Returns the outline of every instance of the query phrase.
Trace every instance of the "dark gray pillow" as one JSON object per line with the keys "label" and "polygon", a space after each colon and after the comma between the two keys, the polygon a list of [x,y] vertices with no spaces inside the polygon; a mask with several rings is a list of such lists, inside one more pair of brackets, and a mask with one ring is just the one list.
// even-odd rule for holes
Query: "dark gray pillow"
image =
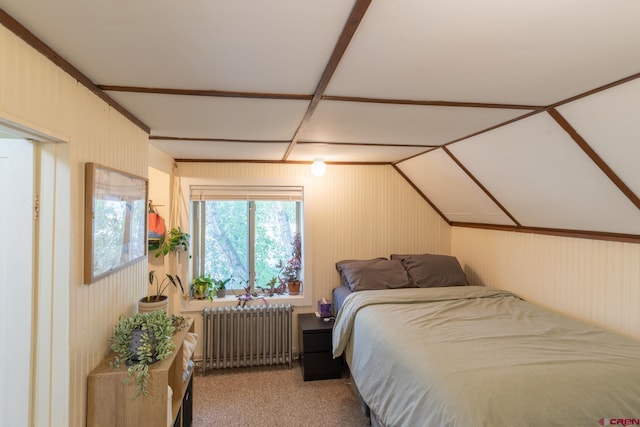
{"label": "dark gray pillow", "polygon": [[375,259],[373,260],[368,260],[337,263],[336,267],[340,272],[348,287],[353,291],[387,289],[411,287],[411,283],[407,274],[400,260]]}
{"label": "dark gray pillow", "polygon": [[379,257],[373,259],[367,260],[363,260],[351,259],[343,260],[336,262],[335,267],[336,265],[336,270],[340,273],[342,285],[345,286],[349,287],[349,285],[348,281],[342,273],[341,268],[341,266],[348,263],[357,262],[367,262],[379,260],[387,260],[387,258],[383,257]]}
{"label": "dark gray pillow", "polygon": [[456,258],[452,256],[443,255],[425,254],[405,255],[391,254],[391,260],[400,260],[408,273],[413,285],[419,287],[435,287],[464,286],[468,285],[466,276]]}

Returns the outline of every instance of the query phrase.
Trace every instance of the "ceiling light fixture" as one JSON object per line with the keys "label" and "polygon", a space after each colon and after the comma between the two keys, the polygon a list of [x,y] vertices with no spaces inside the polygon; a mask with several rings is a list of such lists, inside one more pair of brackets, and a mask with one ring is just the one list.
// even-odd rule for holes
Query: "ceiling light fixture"
{"label": "ceiling light fixture", "polygon": [[315,176],[322,176],[325,174],[326,170],[326,165],[323,160],[319,159],[315,159],[311,167],[312,174]]}

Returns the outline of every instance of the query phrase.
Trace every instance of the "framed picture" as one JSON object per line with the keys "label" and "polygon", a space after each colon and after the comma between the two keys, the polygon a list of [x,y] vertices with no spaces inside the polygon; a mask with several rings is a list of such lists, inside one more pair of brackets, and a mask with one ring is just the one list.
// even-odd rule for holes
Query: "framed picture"
{"label": "framed picture", "polygon": [[85,170],[85,182],[84,283],[90,284],[133,263],[146,256],[147,252],[146,234],[147,230],[147,212],[148,180],[144,178],[93,163],[87,163]]}

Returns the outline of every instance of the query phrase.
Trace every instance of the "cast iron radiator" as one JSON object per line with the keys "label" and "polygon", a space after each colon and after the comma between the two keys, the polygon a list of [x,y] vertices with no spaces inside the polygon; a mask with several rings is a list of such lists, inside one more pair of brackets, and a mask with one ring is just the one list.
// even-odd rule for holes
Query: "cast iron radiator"
{"label": "cast iron radiator", "polygon": [[292,305],[263,306],[207,308],[203,310],[203,376],[208,370],[215,369],[283,364],[292,364]]}

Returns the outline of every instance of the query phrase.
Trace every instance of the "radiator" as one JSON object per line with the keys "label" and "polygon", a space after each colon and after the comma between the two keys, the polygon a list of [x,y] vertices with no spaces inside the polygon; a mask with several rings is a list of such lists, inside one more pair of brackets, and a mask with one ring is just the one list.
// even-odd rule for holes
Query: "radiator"
{"label": "radiator", "polygon": [[287,364],[292,365],[292,315],[293,309],[291,305],[276,305],[264,306],[207,308],[203,310],[203,360],[202,367],[204,376],[208,370],[227,368]]}

